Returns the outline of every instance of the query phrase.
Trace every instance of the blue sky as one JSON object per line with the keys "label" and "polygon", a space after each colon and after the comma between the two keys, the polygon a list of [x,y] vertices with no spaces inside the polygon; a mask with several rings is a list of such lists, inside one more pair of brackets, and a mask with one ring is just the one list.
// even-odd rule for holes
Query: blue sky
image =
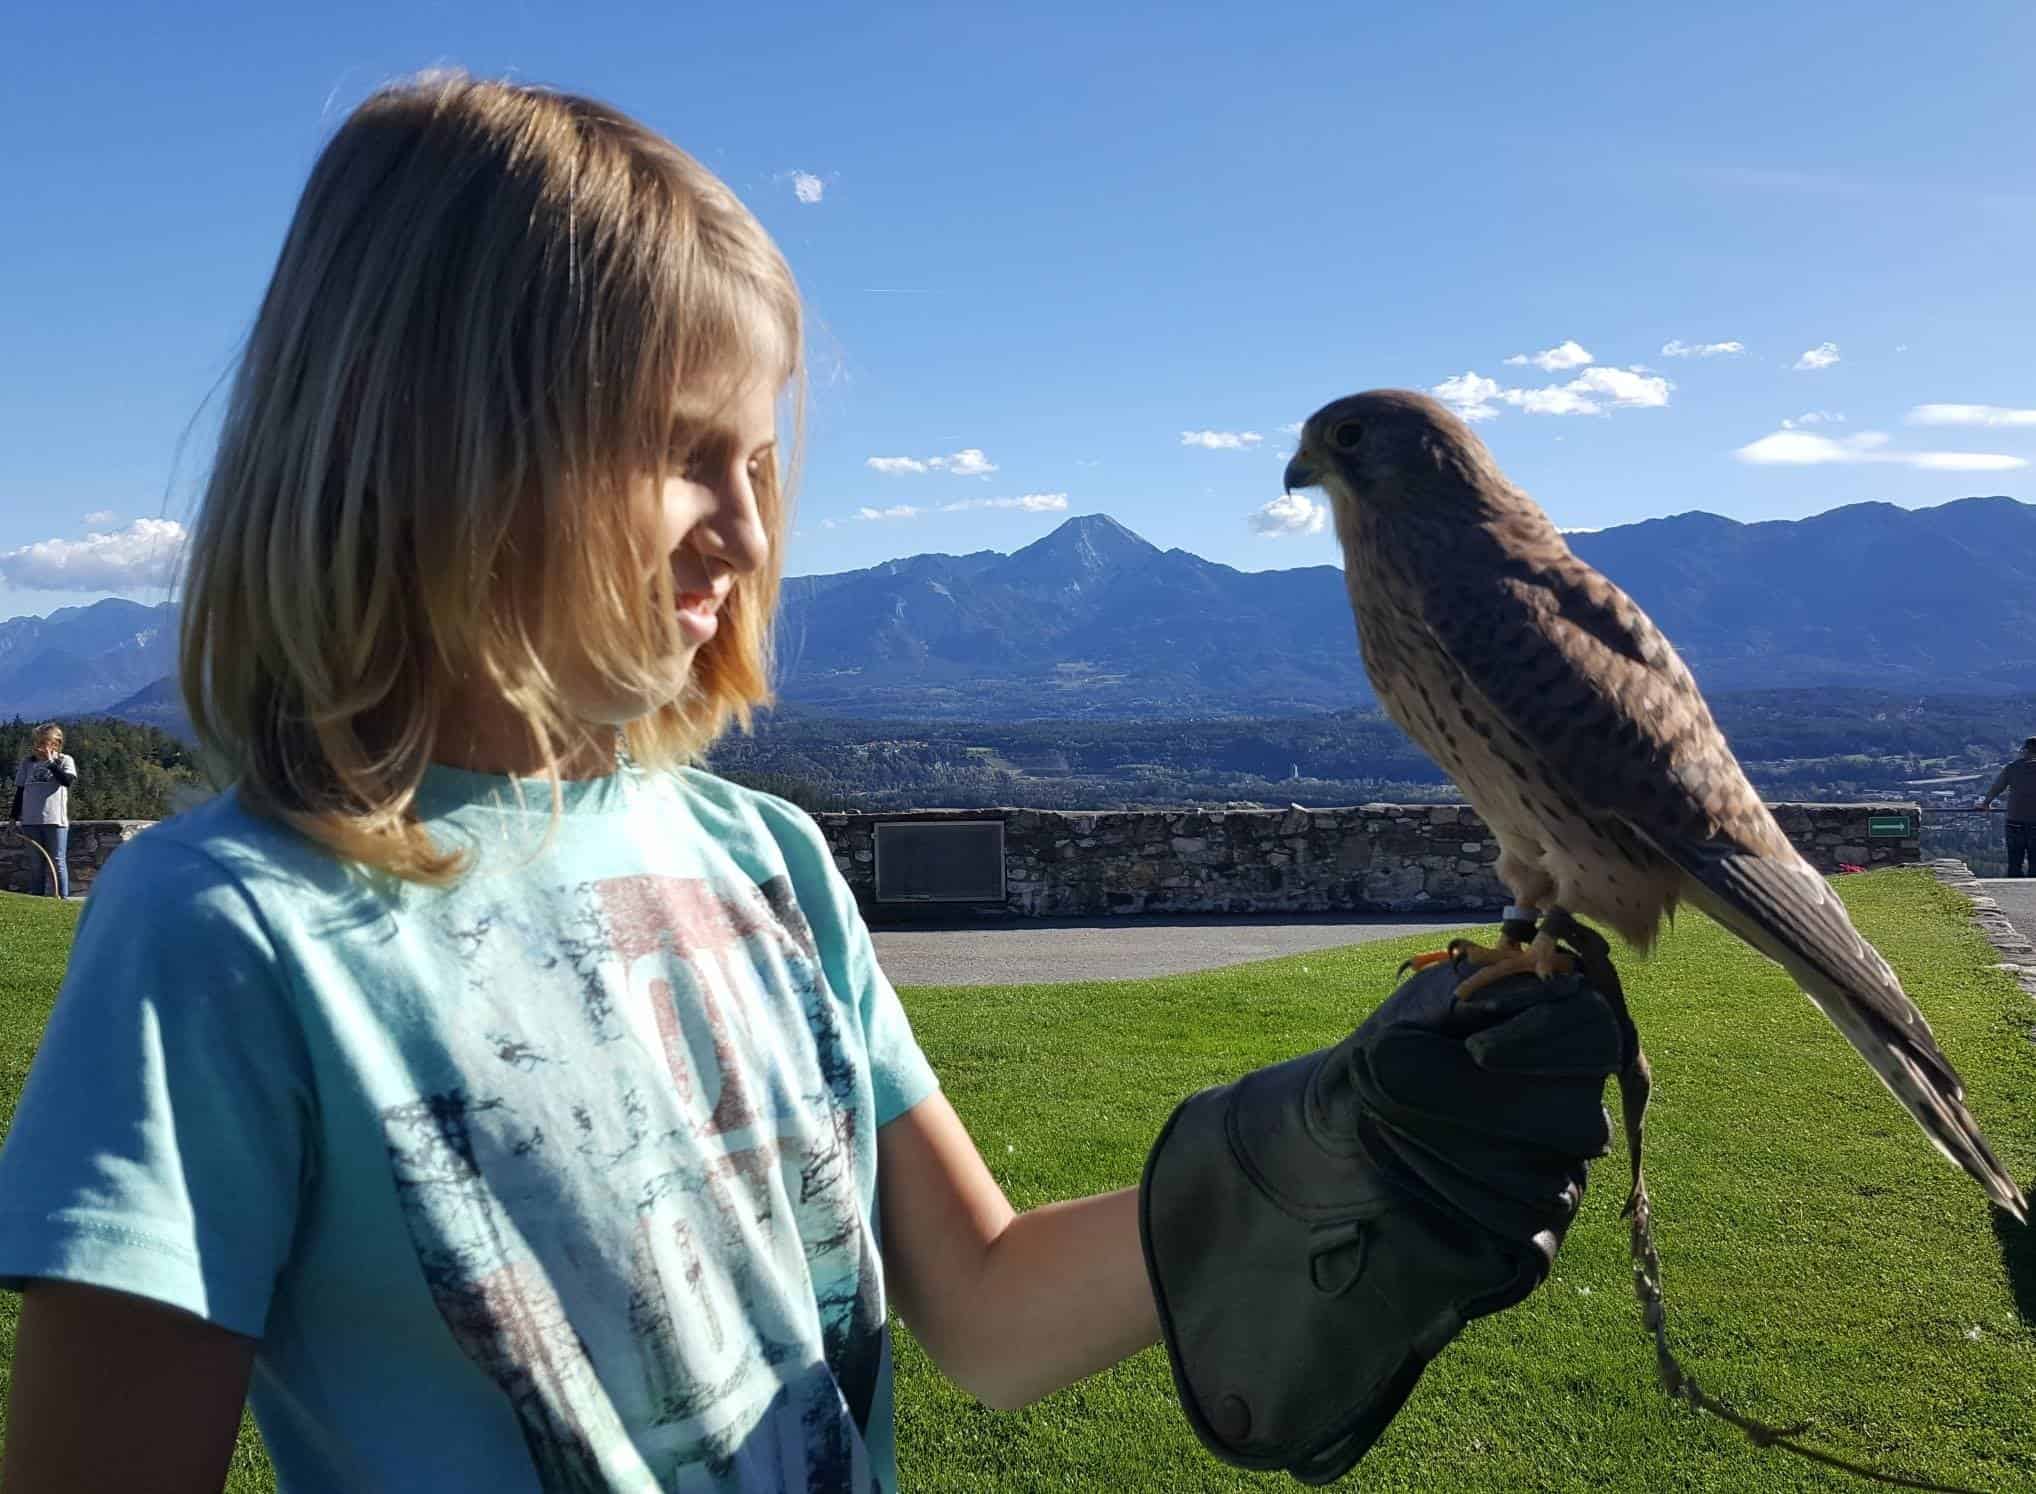
{"label": "blue sky", "polygon": [[1107,512],[1157,542],[1251,570],[1334,561],[1332,540],[1278,492],[1290,425],[1333,396],[1381,384],[1446,389],[1469,409],[1505,467],[1566,526],[1600,526],[1699,508],[1744,519],[1794,517],[1862,499],[1924,505],[1982,492],[2036,499],[2036,173],[2026,143],[2036,136],[2036,8],[2025,4],[1574,5],[1093,7],[566,5],[469,0],[313,7],[117,3],[33,7],[11,20],[0,136],[10,142],[0,241],[0,618],[118,594],[160,600],[145,558],[162,525],[189,519],[218,397],[311,159],[338,118],[379,80],[438,63],[604,96],[660,129],[726,177],[780,240],[806,292],[814,331],[806,458],[790,572],[838,570],[924,550],[1016,549],[1072,513]]}

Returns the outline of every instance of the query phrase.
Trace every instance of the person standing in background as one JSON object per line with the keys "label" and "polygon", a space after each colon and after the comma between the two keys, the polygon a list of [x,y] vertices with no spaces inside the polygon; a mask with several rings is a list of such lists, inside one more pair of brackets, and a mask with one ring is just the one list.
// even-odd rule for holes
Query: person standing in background
{"label": "person standing in background", "polygon": [[62,751],[64,736],[62,729],[52,722],[36,728],[31,753],[16,768],[12,817],[20,828],[41,846],[50,860],[43,873],[48,896],[69,898],[68,849],[68,789],[78,781],[75,761]]}
{"label": "person standing in background", "polygon": [[2036,736],[2024,740],[2020,755],[2004,765],[1991,786],[1978,802],[1977,807],[1990,810],[1994,800],[2007,792],[2005,835],[2009,878],[2036,875]]}

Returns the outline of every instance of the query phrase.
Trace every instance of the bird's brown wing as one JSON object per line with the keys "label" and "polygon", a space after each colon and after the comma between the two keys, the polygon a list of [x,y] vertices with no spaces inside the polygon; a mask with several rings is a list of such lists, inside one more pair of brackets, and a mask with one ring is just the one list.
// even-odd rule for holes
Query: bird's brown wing
{"label": "bird's brown wing", "polygon": [[1530,773],[1592,818],[1611,818],[1682,871],[1687,898],[1790,973],[1945,1154],[1974,1177],[1995,1201],[2021,1217],[2023,1197],[1964,1106],[1962,1082],[1886,962],[1856,931],[1831,887],[1793,849],[1743,774],[1687,669],[1645,614],[1608,580],[1564,552],[1517,559],[1479,580],[1447,565],[1425,592],[1423,625],[1493,716],[1494,744],[1519,755]]}
{"label": "bird's brown wing", "polygon": [[1522,779],[1538,780],[1589,816],[1625,821],[1652,837],[1707,840],[1719,835],[1753,850],[1771,850],[1789,844],[1741,773],[1691,676],[1659,630],[1617,586],[1561,549],[1518,558],[1501,543],[1490,567],[1424,555],[1415,563],[1428,573],[1417,590],[1425,633],[1481,700],[1465,721],[1488,734],[1499,753],[1518,765]]}

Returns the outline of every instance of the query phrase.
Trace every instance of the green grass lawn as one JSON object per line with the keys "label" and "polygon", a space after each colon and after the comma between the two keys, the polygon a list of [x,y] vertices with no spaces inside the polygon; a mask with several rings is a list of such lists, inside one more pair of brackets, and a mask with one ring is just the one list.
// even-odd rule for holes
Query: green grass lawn
{"label": "green grass lawn", "polygon": [[[1981,1193],[1932,1150],[1859,1059],[1777,970],[1694,914],[1646,961],[1626,962],[1629,996],[1656,1069],[1649,1164],[1674,1344],[1706,1388],[1767,1421],[1811,1420],[1822,1446],[1902,1472],[1992,1491],[2036,1485],[2036,1350],[2024,1312],[2036,1317],[2036,1248],[2010,1225],[1998,1236]],[[1174,1103],[1190,1090],[1333,1041],[1386,996],[1407,940],[1163,980],[1005,988],[917,988],[904,993],[923,1046],[1001,1183],[1019,1207],[1135,1184],[1150,1140]],[[1736,1432],[1662,1397],[1628,1284],[1622,1202],[1626,1162],[1606,1158],[1549,1284],[1521,1307],[1473,1325],[1430,1370],[1404,1412],[1348,1483],[1366,1490],[1832,1490],[1862,1486],[1781,1453],[1753,1451]],[[1019,1414],[993,1414],[946,1385],[901,1329],[897,1394],[900,1470],[906,1490],[1202,1490],[1296,1487],[1284,1479],[1237,1474],[1208,1459],[1176,1410],[1163,1354],[1155,1349]],[[2013,1172],[2026,1179],[2036,1158],[2036,1013],[1968,922],[1965,900],[1913,871],[1841,878],[1852,916],[1888,956],[1967,1080],[1971,1104]],[[0,896],[0,1126],[10,1115],[61,968],[75,909]],[[229,1489],[273,1488],[252,1432],[244,1432]],[[15,1298],[0,1295],[0,1379],[11,1351]]]}
{"label": "green grass lawn", "polygon": [[[11,1120],[28,1068],[51,1009],[81,905],[0,892],[0,1135]],[[0,1290],[0,1389],[9,1382],[20,1297]],[[0,1439],[5,1435],[6,1401],[0,1395]]]}

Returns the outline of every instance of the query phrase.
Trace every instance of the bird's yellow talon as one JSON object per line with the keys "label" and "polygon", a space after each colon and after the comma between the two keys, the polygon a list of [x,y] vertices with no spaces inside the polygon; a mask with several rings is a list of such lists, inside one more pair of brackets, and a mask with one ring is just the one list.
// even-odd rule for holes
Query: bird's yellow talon
{"label": "bird's yellow talon", "polygon": [[1487,947],[1467,939],[1452,940],[1447,948],[1450,957],[1479,968],[1511,958],[1519,952],[1519,946],[1503,936],[1495,947]]}
{"label": "bird's yellow talon", "polygon": [[1575,966],[1571,956],[1558,948],[1553,938],[1543,932],[1536,935],[1529,949],[1534,973],[1543,981],[1551,980],[1556,974],[1568,974]]}
{"label": "bird's yellow talon", "polygon": [[1468,965],[1480,969],[1488,968],[1498,963],[1516,960],[1521,954],[1521,946],[1503,936],[1496,947],[1487,947],[1468,939],[1452,939],[1444,949],[1416,954],[1403,963],[1402,969],[1418,973],[1445,962]]}
{"label": "bird's yellow talon", "polygon": [[1485,988],[1535,968],[1535,957],[1530,951],[1515,950],[1485,965],[1458,985],[1455,994],[1459,1000],[1475,995]]}

